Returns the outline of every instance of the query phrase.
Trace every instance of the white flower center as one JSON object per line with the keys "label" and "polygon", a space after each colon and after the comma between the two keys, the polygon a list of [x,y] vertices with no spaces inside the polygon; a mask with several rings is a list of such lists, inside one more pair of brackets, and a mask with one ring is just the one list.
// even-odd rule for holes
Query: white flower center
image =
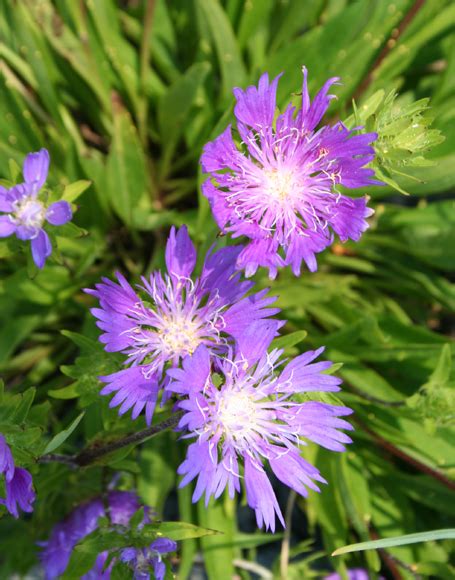
{"label": "white flower center", "polygon": [[160,337],[164,348],[170,355],[179,354],[192,354],[197,347],[201,343],[201,338],[198,331],[199,327],[198,323],[193,320],[182,317],[173,320],[169,320],[165,327],[160,332]]}
{"label": "white flower center", "polygon": [[41,228],[45,220],[46,209],[42,203],[34,199],[26,199],[17,205],[15,213],[15,216],[20,225],[31,228]]}
{"label": "white flower center", "polygon": [[218,405],[217,414],[217,419],[221,424],[226,435],[239,439],[244,437],[254,429],[257,418],[257,410],[254,401],[245,393],[237,391],[227,390],[222,395]]}
{"label": "white flower center", "polygon": [[292,190],[294,183],[294,178],[292,173],[288,171],[272,170],[265,172],[265,184],[267,192],[271,197],[277,200],[282,201],[288,197]]}

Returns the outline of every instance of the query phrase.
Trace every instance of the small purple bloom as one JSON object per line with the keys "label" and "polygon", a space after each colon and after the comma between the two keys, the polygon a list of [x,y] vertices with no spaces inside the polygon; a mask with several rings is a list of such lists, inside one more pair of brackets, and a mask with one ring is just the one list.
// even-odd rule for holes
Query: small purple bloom
{"label": "small purple bloom", "polygon": [[100,379],[107,384],[100,393],[104,395],[115,393],[110,403],[111,407],[120,406],[119,413],[123,414],[131,409],[133,420],[145,409],[146,424],[151,423],[154,410],[160,391],[164,387],[163,401],[167,400],[165,368],[178,366],[181,361],[203,343],[211,353],[221,355],[235,341],[241,351],[251,351],[249,334],[252,328],[256,329],[255,343],[258,351],[268,346],[283,323],[269,318],[279,310],[267,307],[276,299],[267,296],[267,290],[245,296],[253,286],[252,282],[241,280],[235,264],[242,247],[227,247],[207,254],[201,275],[193,281],[191,277],[196,261],[196,251],[184,225],[177,232],[172,228],[166,247],[166,262],[168,274],[163,275],[157,270],[148,278],[142,277],[142,283],[135,291],[121,274],[117,274],[118,284],[106,278],[92,290],[85,290],[98,298],[101,307],[90,310],[98,320],[97,325],[103,332],[100,339],[108,352],[120,351],[126,355],[126,368]]}
{"label": "small purple bloom", "polygon": [[72,212],[70,204],[63,200],[50,204],[47,208],[44,202],[39,199],[38,195],[46,180],[50,161],[49,154],[46,149],[42,149],[38,152],[29,154],[25,159],[23,167],[24,182],[9,189],[0,187],[0,211],[5,213],[0,216],[0,237],[8,237],[14,233],[19,240],[30,240],[33,259],[38,268],[42,268],[52,251],[50,239],[43,227],[46,221],[52,225],[58,226],[63,225],[72,219]]}
{"label": "small purple bloom", "polygon": [[323,352],[323,348],[300,355],[283,367],[280,357],[283,351],[274,350],[253,361],[246,356],[227,356],[219,364],[215,381],[212,376],[209,352],[203,344],[183,362],[183,369],[172,369],[167,372],[173,379],[168,388],[183,397],[178,406],[186,412],[178,425],[187,436],[197,439],[189,446],[186,459],[179,467],[178,473],[184,476],[180,486],[184,486],[197,477],[197,482],[193,497],[195,503],[205,493],[206,504],[212,495],[217,499],[227,487],[231,498],[240,490],[240,480],[244,480],[247,502],[255,511],[258,526],[275,531],[275,513],[284,527],[284,521],[264,464],[268,464],[278,479],[301,495],[307,496],[307,488],[320,491],[315,482],[326,483],[317,469],[301,457],[300,448],[308,440],[334,451],[345,451],[344,445],[352,441],[342,430],[351,430],[353,426],[339,417],[351,414],[351,409],[314,401],[297,402],[295,395],[313,391],[338,391],[341,379],[324,373],[331,366],[330,362],[312,362]]}
{"label": "small purple bloom", "polygon": [[[76,544],[98,528],[98,519],[107,516],[112,525],[127,527],[132,516],[140,507],[137,495],[131,492],[113,491],[108,494],[106,502],[108,509],[107,511],[102,499],[98,498],[77,507],[66,520],[55,526],[48,541],[39,543],[43,548],[40,558],[44,568],[46,580],[53,580],[65,572]],[[177,546],[174,542],[166,538],[162,538],[152,543],[149,547],[141,549],[127,548],[121,551],[120,560],[130,563],[135,573],[140,563],[140,570],[145,573],[146,567],[141,555],[148,554],[147,567],[155,565],[155,559],[161,561],[161,554],[175,550]],[[109,553],[105,551],[99,554],[92,570],[82,576],[82,580],[110,580],[114,559],[106,569],[105,566]],[[155,546],[156,542],[165,542],[160,550]],[[146,509],[144,523],[149,521],[149,513]],[[149,576],[137,576],[137,578],[149,578]],[[129,554],[129,559],[125,558],[125,554]]]}
{"label": "small purple bloom", "polygon": [[202,191],[210,202],[215,219],[223,232],[229,232],[235,237],[246,236],[250,241],[237,257],[237,267],[245,270],[247,277],[253,276],[259,266],[268,267],[271,279],[277,275],[277,268],[290,265],[294,274],[299,276],[302,259],[310,271],[318,269],[315,254],[330,246],[336,233],[343,242],[349,239],[357,241],[368,226],[366,219],[374,211],[367,207],[367,197],[354,199],[341,194],[337,187],[357,188],[381,183],[372,179],[375,171],[364,167],[374,159],[374,150],[371,144],[378,136],[374,133],[356,135],[341,122],[317,128],[334,95],[328,95],[328,89],[340,79],[330,78],[310,104],[307,86],[307,69],[303,67],[302,107],[298,110],[290,104],[276,119],[276,91],[280,75],[270,83],[267,72],[260,78],[258,86],[251,86],[244,90],[237,88],[233,91],[237,102],[234,111],[241,143],[240,150],[234,142],[230,125],[219,137],[205,145],[201,160],[203,171],[211,176],[202,184]]}
{"label": "small purple bloom", "polygon": [[0,433],[0,473],[4,474],[5,478],[5,484],[6,498],[0,498],[0,504],[5,506],[10,513],[17,519],[19,516],[18,506],[23,512],[33,512],[32,504],[35,500],[35,494],[33,487],[32,476],[26,469],[15,466],[13,458],[9,447],[6,442],[4,436]]}
{"label": "small purple bloom", "polygon": [[122,551],[120,558],[123,562],[127,563],[134,569],[134,580],[150,580],[150,567],[152,567],[154,572],[154,576],[156,580],[163,580],[165,575],[166,568],[161,556],[176,550],[177,546],[176,542],[167,538],[159,538],[152,543],[149,547],[141,549],[128,548]]}
{"label": "small purple bloom", "polygon": [[[370,576],[367,570],[359,568],[352,569],[348,569],[347,574],[348,580],[369,580]],[[332,573],[332,574],[325,576],[323,580],[342,580],[341,574],[336,573]],[[380,580],[384,577],[380,576]]]}

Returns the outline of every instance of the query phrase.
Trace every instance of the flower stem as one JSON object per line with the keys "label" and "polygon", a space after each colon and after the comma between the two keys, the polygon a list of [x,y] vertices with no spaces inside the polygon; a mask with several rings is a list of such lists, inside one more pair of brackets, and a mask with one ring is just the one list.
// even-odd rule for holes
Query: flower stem
{"label": "flower stem", "polygon": [[291,533],[292,515],[297,495],[294,490],[290,490],[287,502],[285,517],[286,527],[284,532],[284,536],[281,547],[280,564],[280,574],[281,580],[285,580],[288,576],[289,559],[290,547]]}
{"label": "flower stem", "polygon": [[179,412],[174,414],[169,418],[156,425],[134,433],[110,442],[102,446],[90,447],[84,449],[77,454],[73,455],[49,454],[44,455],[38,459],[39,463],[45,463],[56,462],[65,464],[74,468],[86,466],[93,463],[101,457],[127,446],[141,443],[151,438],[167,429],[175,427],[178,423],[183,413]]}

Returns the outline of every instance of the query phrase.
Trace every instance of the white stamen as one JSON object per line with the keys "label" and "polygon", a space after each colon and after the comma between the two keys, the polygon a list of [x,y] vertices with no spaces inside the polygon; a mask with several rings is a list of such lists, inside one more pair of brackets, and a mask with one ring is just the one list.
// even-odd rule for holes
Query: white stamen
{"label": "white stamen", "polygon": [[178,354],[183,353],[188,354],[192,354],[201,341],[198,331],[199,327],[198,323],[182,315],[167,321],[160,333],[161,342],[166,351],[172,354]]}

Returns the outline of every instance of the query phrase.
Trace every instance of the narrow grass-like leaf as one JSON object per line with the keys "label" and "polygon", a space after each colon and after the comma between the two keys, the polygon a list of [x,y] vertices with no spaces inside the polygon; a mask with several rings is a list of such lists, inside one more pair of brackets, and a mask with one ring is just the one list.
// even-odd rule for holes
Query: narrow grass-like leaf
{"label": "narrow grass-like leaf", "polygon": [[383,539],[353,544],[335,550],[332,554],[332,556],[336,556],[348,553],[373,549],[382,549],[422,542],[451,539],[455,539],[455,529],[442,529],[440,530],[436,530]]}

